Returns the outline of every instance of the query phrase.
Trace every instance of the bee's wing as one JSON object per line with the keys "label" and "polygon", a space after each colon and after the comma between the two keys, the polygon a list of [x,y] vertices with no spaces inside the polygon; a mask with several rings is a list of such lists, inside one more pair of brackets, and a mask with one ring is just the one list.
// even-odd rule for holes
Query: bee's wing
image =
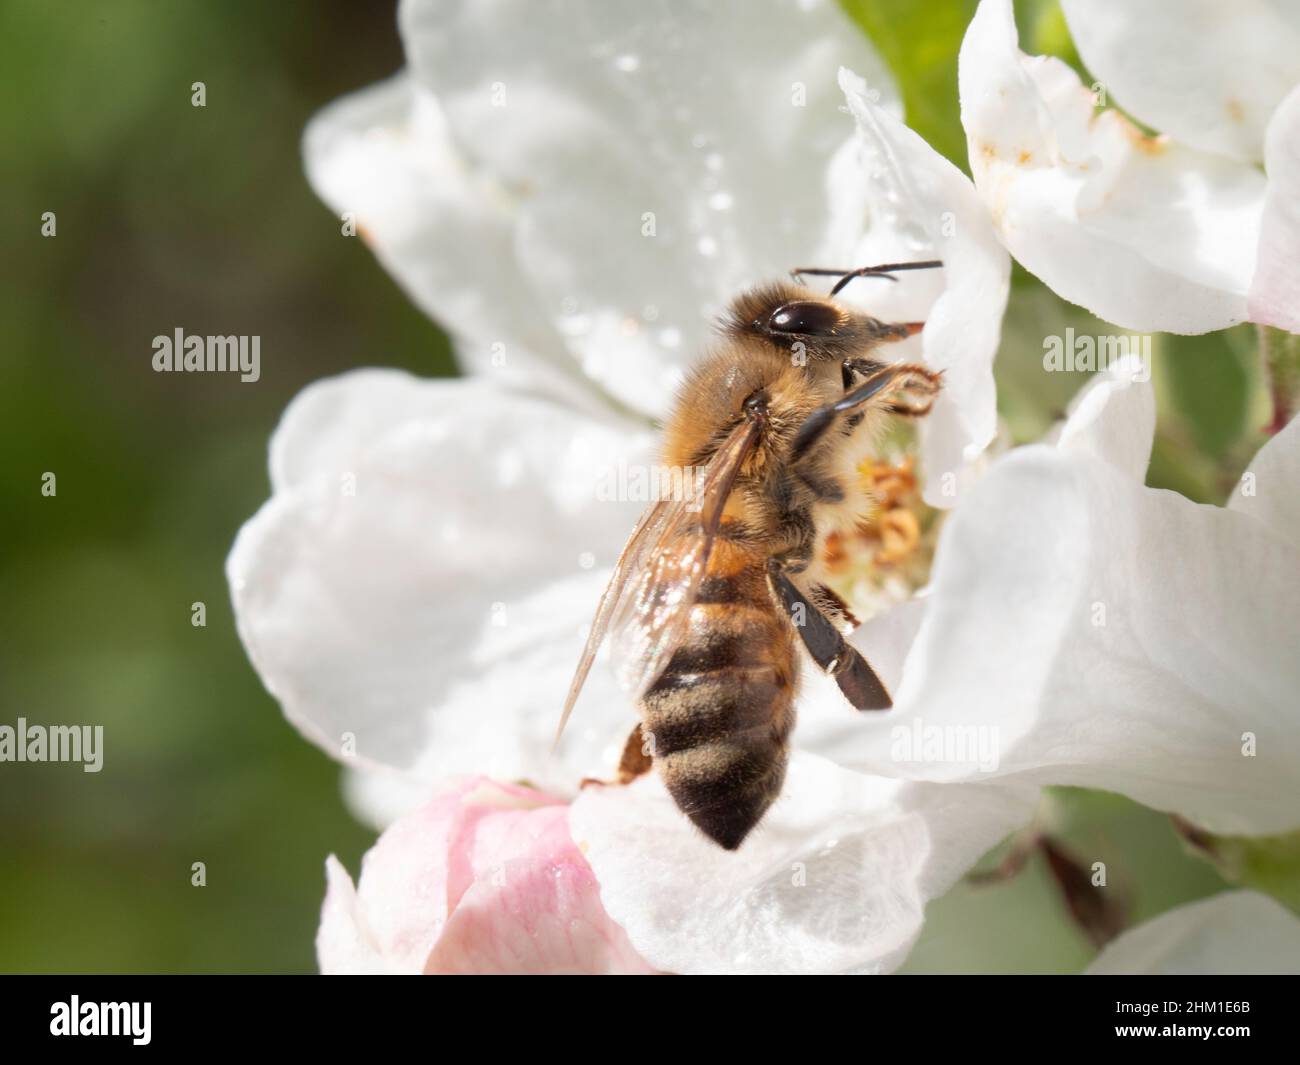
{"label": "bee's wing", "polygon": [[676,501],[651,556],[633,580],[612,619],[613,649],[620,681],[637,700],[654,684],[682,642],[724,510],[741,466],[757,438],[758,427],[747,420],[735,428],[704,469],[695,494],[695,507]]}
{"label": "bee's wing", "polygon": [[571,683],[555,738],[557,744],[592,666],[595,656],[609,629],[611,620],[626,597],[627,590],[634,575],[640,572],[657,543],[670,516],[674,503],[670,500],[659,500],[645,510],[619,557],[610,580],[600,599],[590,632]]}
{"label": "bee's wing", "polygon": [[625,546],[598,607],[592,628],[573,678],[556,735],[557,743],[588,675],[597,650],[608,632],[613,630],[620,680],[638,700],[663,670],[682,639],[727,501],[741,466],[758,437],[758,425],[746,419],[732,431],[705,468],[694,493],[684,493],[682,498],[658,501],[646,510]]}

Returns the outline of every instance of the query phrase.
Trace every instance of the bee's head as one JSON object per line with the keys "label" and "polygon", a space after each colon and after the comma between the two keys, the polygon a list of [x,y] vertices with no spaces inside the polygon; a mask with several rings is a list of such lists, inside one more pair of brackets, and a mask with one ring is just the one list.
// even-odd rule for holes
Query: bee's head
{"label": "bee's head", "polygon": [[836,361],[863,356],[879,343],[901,340],[920,332],[922,323],[885,323],[843,303],[798,285],[782,283],[751,290],[736,299],[724,324],[724,331],[736,337],[759,337],[782,349],[803,355],[809,361]]}

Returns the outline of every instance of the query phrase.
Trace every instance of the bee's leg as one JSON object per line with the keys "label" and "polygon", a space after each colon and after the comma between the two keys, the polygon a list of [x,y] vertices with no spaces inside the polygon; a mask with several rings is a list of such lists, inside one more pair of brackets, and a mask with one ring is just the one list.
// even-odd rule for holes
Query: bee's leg
{"label": "bee's leg", "polygon": [[[906,396],[919,393],[923,400],[932,400],[941,386],[941,376],[921,366],[910,364],[890,364],[874,372],[863,382],[840,399],[818,408],[808,415],[796,433],[791,448],[791,460],[796,463],[811,452],[814,446],[837,421],[841,414],[855,412],[881,393],[897,391]],[[915,407],[920,410],[920,402]]]}
{"label": "bee's leg", "polygon": [[[907,391],[920,394],[916,403],[891,403],[882,408],[888,413],[898,416],[915,418],[927,415],[931,410],[940,387],[940,374],[934,374],[927,377],[909,378],[906,384]],[[843,388],[846,394],[851,391],[858,376],[868,377],[886,368],[887,364],[871,359],[856,357],[844,360],[841,367]],[[862,417],[858,414],[851,417],[848,423],[851,427]]]}
{"label": "bee's leg", "polygon": [[619,784],[628,784],[651,769],[653,762],[652,755],[654,739],[653,734],[643,733],[642,725],[638,724],[630,733],[619,761],[617,776]]}
{"label": "bee's leg", "polygon": [[884,408],[887,413],[901,417],[918,418],[929,414],[935,401],[931,399],[919,405],[897,404],[890,404]]}
{"label": "bee's leg", "polygon": [[865,378],[873,375],[883,369],[889,364],[877,360],[861,357],[851,357],[844,360],[842,364],[842,380],[846,394],[852,389],[857,376]]}
{"label": "bee's leg", "polygon": [[626,785],[650,770],[653,764],[651,752],[653,745],[653,737],[648,734],[643,736],[642,727],[639,723],[634,727],[627,740],[621,755],[614,780],[605,780],[594,777],[583,778],[578,787],[583,788],[594,785],[606,786],[611,785]]}
{"label": "bee's leg", "polygon": [[834,478],[823,475],[812,469],[801,469],[797,474],[800,480],[807,488],[818,502],[827,503],[838,503],[843,501],[845,497],[844,489]]}
{"label": "bee's leg", "polygon": [[846,625],[849,631],[857,627],[860,623],[847,604],[838,594],[825,585],[819,584],[809,588],[808,598],[820,611],[840,626],[842,631]]}
{"label": "bee's leg", "polygon": [[825,614],[806,597],[790,578],[784,560],[779,556],[770,560],[768,566],[769,587],[797,630],[806,648],[818,667],[834,678],[848,701],[858,710],[889,709],[892,705],[892,700],[882,681],[858,651],[846,642],[842,634]]}
{"label": "bee's leg", "polygon": [[[891,413],[905,416],[918,417],[928,413],[942,386],[942,372],[934,372],[919,366],[912,365],[905,368],[906,372],[901,374],[902,381],[896,380],[892,387],[901,392],[909,399],[916,399],[912,404],[894,403],[887,405],[884,409]],[[846,394],[850,391],[857,376],[867,378],[889,367],[889,364],[868,358],[855,357],[844,360],[842,367],[842,379]]]}

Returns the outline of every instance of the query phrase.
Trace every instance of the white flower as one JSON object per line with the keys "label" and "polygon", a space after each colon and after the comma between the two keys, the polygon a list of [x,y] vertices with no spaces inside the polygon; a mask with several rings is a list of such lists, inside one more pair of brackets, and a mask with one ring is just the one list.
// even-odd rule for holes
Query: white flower
{"label": "white flower", "polygon": [[[392,818],[444,778],[482,773],[571,796],[584,776],[608,778],[636,714],[605,669],[595,669],[558,755],[548,755],[557,714],[599,591],[641,505],[601,499],[610,472],[652,461],[651,417],[662,415],[685,362],[704,348],[708,321],[738,289],[800,265],[853,266],[891,258],[944,258],[944,272],[852,290],[883,316],[929,323],[910,353],[946,371],[947,389],[923,441],[929,493],[944,473],[967,481],[940,542],[930,593],[870,621],[854,638],[898,696],[889,716],[855,716],[826,678],[808,675],[785,792],[740,853],[726,854],[701,840],[652,775],[627,788],[582,790],[570,810],[570,826],[600,884],[602,905],[653,967],[675,971],[883,971],[899,963],[922,925],[923,909],[998,839],[1027,820],[1040,784],[1062,782],[1114,789],[1225,831],[1270,832],[1292,827],[1300,752],[1293,643],[1300,609],[1287,594],[1300,570],[1293,483],[1300,468],[1300,430],[1293,423],[1255,459],[1256,493],[1220,510],[1142,487],[1155,415],[1150,390],[1117,372],[1083,394],[1055,444],[1023,448],[968,476],[995,428],[991,366],[1007,291],[1007,224],[1026,204],[1061,252],[1096,256],[1074,275],[1113,276],[1159,319],[1203,328],[1243,306],[1246,291],[1176,239],[1220,222],[1234,241],[1246,223],[1221,196],[1261,197],[1263,185],[1215,163],[1195,225],[1166,212],[1146,235],[1171,254],[1153,266],[1114,215],[1137,160],[1116,123],[1026,114],[1006,129],[1045,139],[1054,162],[1035,178],[977,165],[977,180],[1006,194],[989,213],[968,181],[897,121],[878,61],[834,6],[772,3],[737,23],[704,4],[682,5],[652,30],[614,4],[554,22],[529,5],[403,5],[409,72],[327,109],[308,129],[305,147],[312,183],[339,213],[353,213],[372,246],[419,303],[451,330],[472,379],[424,383],[399,372],[360,371],[310,387],[292,403],[272,443],[272,497],[242,530],[227,563],[240,633],[262,678],[297,727],[354,768],[352,795],[376,818]],[[985,89],[1072,95],[1050,63],[1025,71],[998,4],[985,0],[963,50],[963,96],[978,55]],[[898,757],[898,729],[987,730],[994,762]],[[1057,150],[1082,144],[1124,168],[1096,185],[1088,162]],[[841,61],[870,75],[841,77],[857,131],[836,111],[833,72]],[[1178,167],[1149,178],[1188,192],[1182,155]],[[1072,210],[1111,197],[1099,220]],[[1043,212],[1021,196],[1042,178]]]}
{"label": "white flower", "polygon": [[[955,267],[917,284],[859,281],[860,297],[929,321],[919,356],[946,371],[950,387],[927,443],[933,471],[961,473],[994,433],[992,366],[1009,269],[969,182],[891,116],[893,91],[867,45],[833,5],[771,3],[737,21],[704,4],[682,5],[652,30],[614,4],[554,23],[533,5],[402,7],[410,72],[329,108],[309,128],[304,146],[314,186],[339,213],[353,212],[367,239],[421,305],[447,325],[475,379],[427,383],[387,371],[360,371],[310,387],[290,405],[271,445],[272,498],[242,530],[227,563],[240,633],[263,680],[307,738],[358,769],[351,792],[378,819],[397,815],[442,778],[479,773],[572,795],[582,777],[608,778],[637,715],[604,668],[595,669],[558,755],[548,754],[559,708],[602,585],[641,505],[601,500],[600,483],[613,470],[651,461],[650,415],[661,415],[685,362],[703,351],[711,318],[742,288],[800,265],[865,266],[864,254],[944,259]],[[899,962],[920,928],[923,906],[1032,811],[1033,790],[1012,785],[910,785],[876,779],[795,750],[784,795],[738,858],[703,843],[652,777],[627,790],[585,791],[573,811],[575,834],[602,872],[602,899],[651,963],[677,971],[885,969]],[[685,941],[670,935],[685,896],[707,879],[713,890]],[[838,108],[835,72],[842,61],[870,78],[843,77],[858,130]],[[636,874],[653,849],[658,872],[650,881]]]}
{"label": "white flower", "polygon": [[[929,277],[911,273],[901,285],[872,279],[850,285],[846,297],[919,321],[933,307],[930,334],[890,349],[901,360],[921,349],[930,365],[947,371],[948,387],[927,431],[926,466],[959,476],[991,439],[996,423],[992,371],[1010,267],[967,180],[898,121],[898,95],[880,59],[834,4],[767,0],[738,16],[724,4],[681,3],[649,29],[633,5],[587,6],[559,21],[531,6],[405,3],[400,17],[410,68],[390,81],[339,101],[314,118],[303,141],[308,173],[317,192],[341,214],[352,214],[371,246],[419,305],[451,331],[464,365],[514,389],[539,388],[590,413],[662,418],[686,367],[711,339],[712,322],[739,291],[802,266],[847,266],[941,255],[950,267]],[[850,137],[834,72],[842,66],[866,75],[840,79],[862,132]],[[953,500],[928,488],[927,501],[943,507]]]}
{"label": "white flower", "polygon": [[[1160,810],[1177,812],[1216,832],[1258,835],[1300,827],[1300,661],[1295,652],[1300,625],[1300,502],[1300,420],[1294,420],[1259,451],[1226,508],[1195,504],[1176,493],[1143,486],[1154,426],[1153,391],[1123,364],[1082,393],[1056,444],[1020,448],[998,459],[953,514],[941,534],[923,620],[908,654],[889,722],[873,722],[834,740],[847,764],[913,779],[1001,778],[1113,790]],[[953,734],[973,729],[997,739],[996,766],[899,756],[893,728]]]}
{"label": "white flower", "polygon": [[1265,200],[1257,266],[1250,293],[1250,313],[1252,320],[1284,329],[1292,333],[1300,333],[1300,85],[1280,105],[1268,124],[1264,152],[1269,182]]}
{"label": "white flower", "polygon": [[744,7],[691,0],[654,14],[634,3],[571,4],[560,11],[518,1],[486,5],[407,0],[399,11],[408,68],[396,78],[334,104],[312,120],[303,143],[309,177],[322,198],[340,212],[354,212],[372,247],[420,306],[452,332],[464,364],[515,388],[544,384],[555,394],[615,397],[623,408],[648,418],[663,416],[684,367],[711,338],[711,320],[744,286],[782,276],[797,265],[817,265],[830,220],[823,190],[828,162],[848,137],[835,72],[842,64],[862,73],[884,107],[899,109],[893,81],[871,47],[833,3],[765,0]]}
{"label": "white flower", "polygon": [[504,780],[521,779],[552,790],[571,788],[581,776],[607,772],[604,746],[627,734],[614,681],[598,670],[589,707],[558,760],[547,758],[564,692],[608,569],[640,506],[599,500],[596,489],[605,463],[645,461],[649,435],[630,424],[590,420],[558,403],[508,392],[480,379],[422,382],[402,372],[358,371],[308,387],[290,406],[271,443],[272,499],[243,527],[227,562],[239,627],[252,661],[292,722],[331,755],[355,765],[414,771],[425,780],[479,772]]}
{"label": "white flower", "polygon": [[[962,45],[960,60],[962,119],[968,138],[972,173],[1004,243],[1015,258],[1062,296],[1130,330],[1200,333],[1247,320],[1295,324],[1296,256],[1295,106],[1277,108],[1300,79],[1300,21],[1293,10],[1259,0],[1227,7],[1212,0],[1157,0],[1139,5],[1116,0],[1065,0],[1063,6],[1080,54],[1099,79],[1106,97],[1165,134],[1148,138],[1116,109],[1094,114],[1094,94],[1060,59],[1026,56],[1018,50],[1011,0],[982,0]],[[1255,164],[1267,155],[1270,188],[1266,208],[1265,179]]]}
{"label": "white flower", "polygon": [[[1235,891],[1175,908],[1125,933],[1106,946],[1084,972],[1093,975],[1253,975],[1294,975],[1300,973],[1300,919],[1272,898],[1250,891]],[[1241,1016],[1242,1023],[1249,1023],[1245,1014]]]}
{"label": "white flower", "polygon": [[[887,110],[872,104],[861,81],[846,70],[839,77],[860,135],[847,143],[831,169],[830,186],[835,239],[826,254],[847,264],[941,258],[946,266],[941,276],[912,275],[903,284],[845,290],[877,315],[896,321],[924,320],[926,325],[920,339],[923,361],[944,373],[944,389],[922,428],[926,502],[935,507],[950,507],[974,476],[977,462],[996,432],[996,398],[992,368],[1009,291],[1010,262],[969,179]],[[951,474],[951,486],[944,486],[945,474]]]}
{"label": "white flower", "polygon": [[[628,787],[586,790],[579,795],[571,811],[572,832],[600,882],[603,907],[626,931],[639,952],[659,969],[687,973],[889,972],[905,959],[922,927],[925,903],[944,894],[993,845],[1028,821],[1036,801],[1032,790],[1010,786],[899,783],[849,768],[842,763],[812,754],[797,736],[782,795],[740,850],[727,853],[701,837],[674,806],[655,774]],[[843,705],[840,714],[854,720]]]}
{"label": "white flower", "polygon": [[[947,782],[1002,781],[1016,785],[1073,784],[1117,791],[1224,833],[1265,834],[1300,827],[1300,670],[1293,643],[1300,626],[1300,518],[1293,487],[1300,479],[1300,419],[1262,449],[1231,508],[1208,507],[1142,484],[1154,428],[1154,399],[1136,364],[1122,363],[1083,392],[1055,443],[1021,448],[996,460],[944,527],[927,596],[864,625],[852,638],[895,690],[895,709],[885,716],[847,717],[835,685],[812,675],[805,682],[792,778],[817,777],[826,791],[886,788],[869,774]],[[672,809],[651,779],[625,790],[581,794],[571,815],[576,840],[585,841],[608,913],[627,928],[638,950],[659,967],[673,968],[701,955],[717,968],[740,953],[773,967],[770,945],[798,954],[799,932],[764,933],[806,897],[786,887],[792,852],[781,838],[780,807],[755,850],[726,866],[687,832],[673,832]],[[964,849],[959,839],[969,824],[997,825],[996,792],[949,794],[939,791],[909,798],[942,804],[954,818],[932,817],[936,859],[969,864],[980,846]],[[835,878],[827,893],[876,897],[843,869],[861,868],[860,854],[898,845],[900,826],[859,819],[847,852],[821,852]],[[872,926],[879,908],[861,901],[831,912],[860,914],[851,942],[881,944],[894,930]],[[843,968],[889,966],[906,950],[872,959],[831,954],[824,940],[816,948]],[[831,798],[809,807],[803,790],[794,814],[828,820],[844,807]],[[730,883],[730,893],[699,889],[716,871]],[[653,856],[637,850],[636,840],[654,832]]]}

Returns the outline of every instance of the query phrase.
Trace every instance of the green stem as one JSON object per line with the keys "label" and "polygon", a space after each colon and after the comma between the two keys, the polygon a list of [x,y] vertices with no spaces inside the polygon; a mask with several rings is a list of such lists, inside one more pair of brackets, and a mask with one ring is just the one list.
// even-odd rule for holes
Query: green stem
{"label": "green stem", "polygon": [[1220,874],[1229,882],[1268,894],[1300,915],[1300,832],[1263,837],[1235,837],[1217,836],[1195,827],[1181,818],[1173,817],[1174,826],[1191,852],[1214,865]]}
{"label": "green stem", "polygon": [[1260,325],[1258,329],[1260,354],[1272,400],[1273,416],[1267,431],[1271,434],[1278,432],[1289,422],[1300,400],[1300,337],[1275,327]]}

